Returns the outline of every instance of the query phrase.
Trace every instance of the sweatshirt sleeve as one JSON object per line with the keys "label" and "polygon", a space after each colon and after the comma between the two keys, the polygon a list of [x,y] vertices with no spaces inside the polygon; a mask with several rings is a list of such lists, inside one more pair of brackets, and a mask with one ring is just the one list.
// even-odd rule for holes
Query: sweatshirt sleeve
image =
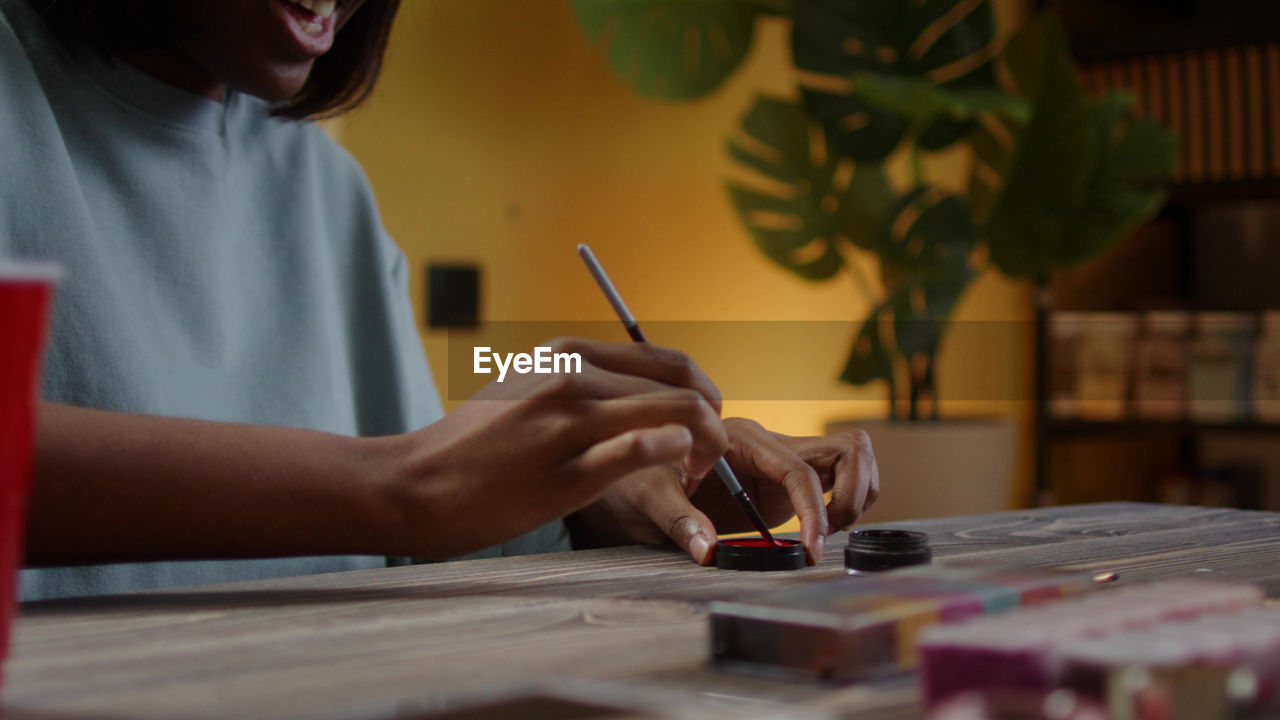
{"label": "sweatshirt sleeve", "polygon": [[[0,12],[0,128],[5,129],[0,135],[0,167],[11,168],[20,167],[19,155],[22,151],[22,142],[28,131],[24,119],[19,111],[33,86],[38,87],[31,64],[6,17]],[[13,172],[0,173],[0,259],[12,257],[14,253],[12,213],[15,209],[13,201]]]}
{"label": "sweatshirt sleeve", "polygon": [[0,169],[0,254],[0,258],[49,259],[38,256],[36,238],[45,229],[63,224],[63,210],[53,202],[47,188],[72,181],[71,167],[58,126],[38,72],[16,27],[22,26],[9,16],[10,3],[0,4]]}

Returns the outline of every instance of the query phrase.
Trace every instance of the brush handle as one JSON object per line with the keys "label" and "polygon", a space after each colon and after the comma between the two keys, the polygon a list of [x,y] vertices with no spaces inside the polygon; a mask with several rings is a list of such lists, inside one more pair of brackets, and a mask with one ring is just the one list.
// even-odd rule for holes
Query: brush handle
{"label": "brush handle", "polygon": [[769,543],[774,545],[778,544],[770,532],[767,525],[743,488],[725,459],[721,456],[714,465],[714,471],[748,517],[754,527]]}
{"label": "brush handle", "polygon": [[[632,340],[638,343],[648,342],[635,319],[590,249],[584,243],[577,246],[577,252],[607,299]],[[774,546],[779,544],[773,537],[759,512],[752,503],[726,461],[722,456],[715,462],[714,471],[743,510],[759,533]]]}

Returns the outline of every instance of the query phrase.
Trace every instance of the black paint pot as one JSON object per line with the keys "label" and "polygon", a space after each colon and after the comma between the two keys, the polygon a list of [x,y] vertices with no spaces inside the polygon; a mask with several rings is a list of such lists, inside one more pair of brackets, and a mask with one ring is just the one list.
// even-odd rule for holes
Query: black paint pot
{"label": "black paint pot", "polygon": [[875,572],[931,562],[932,555],[927,534],[921,532],[886,529],[871,529],[850,532],[844,555],[845,569],[850,572]]}

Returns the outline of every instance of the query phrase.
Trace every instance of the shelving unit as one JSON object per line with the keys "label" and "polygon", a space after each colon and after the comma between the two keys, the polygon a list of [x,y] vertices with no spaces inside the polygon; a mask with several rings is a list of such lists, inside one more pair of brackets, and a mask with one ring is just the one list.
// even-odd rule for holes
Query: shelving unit
{"label": "shelving unit", "polygon": [[[1280,4],[1270,0],[1179,0],[1175,2],[1148,0],[1040,0],[1036,6],[1059,13],[1066,25],[1077,60],[1085,64],[1118,61],[1252,45],[1280,43]],[[1045,277],[1039,282],[1036,297],[1035,478],[1033,504],[1052,504],[1062,487],[1054,476],[1053,456],[1060,446],[1103,439],[1126,443],[1167,441],[1175,447],[1176,464],[1183,467],[1198,467],[1205,438],[1252,437],[1267,439],[1280,435],[1280,424],[1248,421],[1223,423],[1123,419],[1114,422],[1056,418],[1049,411],[1049,323],[1056,310],[1136,310],[1139,298],[1131,297],[1132,306],[1060,307],[1054,296],[1061,277]],[[1205,242],[1205,216],[1234,213],[1236,209],[1280,199],[1280,174],[1269,161],[1280,138],[1280,117],[1273,115],[1280,99],[1271,97],[1269,82],[1266,97],[1241,102],[1266,103],[1269,137],[1265,140],[1268,162],[1265,176],[1208,179],[1184,180],[1195,175],[1182,168],[1183,181],[1171,185],[1168,204],[1154,223],[1162,226],[1161,240],[1146,243],[1161,243],[1165,262],[1160,267],[1165,294],[1185,308],[1204,310],[1257,310],[1280,308],[1280,289],[1261,301],[1223,306],[1221,298],[1207,297],[1197,277],[1205,260],[1228,262],[1221,257],[1206,257],[1219,251]],[[1087,19],[1084,28],[1071,26],[1072,17]],[[1131,259],[1141,263],[1141,251],[1133,251]],[[1139,20],[1144,17],[1153,18],[1149,25]],[[1241,263],[1242,274],[1252,270]]]}
{"label": "shelving unit", "polygon": [[1100,435],[1141,435],[1166,437],[1194,433],[1226,432],[1231,433],[1247,433],[1263,435],[1280,434],[1280,423],[1264,423],[1249,421],[1213,423],[1209,422],[1140,420],[1099,421],[1050,418],[1046,429],[1049,434],[1060,437]]}
{"label": "shelving unit", "polygon": [[[1035,458],[1035,494],[1031,502],[1039,505],[1052,504],[1057,493],[1053,475],[1052,457],[1055,447],[1067,443],[1105,438],[1128,441],[1145,440],[1166,440],[1176,444],[1175,464],[1189,469],[1201,465],[1201,445],[1206,437],[1243,436],[1266,438],[1280,436],[1280,424],[1248,420],[1229,422],[1169,421],[1128,418],[1111,421],[1055,417],[1050,411],[1049,384],[1049,328],[1054,310],[1074,310],[1079,308],[1059,308],[1055,306],[1049,280],[1045,279],[1037,293],[1036,325]],[[1168,239],[1175,262],[1171,263],[1169,285],[1175,290],[1169,295],[1187,307],[1212,310],[1222,308],[1201,303],[1196,286],[1195,269],[1197,248],[1204,244],[1195,242],[1192,226],[1195,214],[1220,201],[1240,199],[1213,196],[1207,199],[1198,188],[1193,200],[1187,200],[1185,195],[1172,200],[1161,218],[1179,230]],[[1258,311],[1280,307],[1279,297],[1275,302],[1248,308],[1232,307],[1233,310],[1249,309]],[[1132,310],[1134,307],[1109,307],[1108,310]],[[1151,499],[1140,497],[1116,497],[1131,500]],[[1272,196],[1246,196],[1250,200]]]}

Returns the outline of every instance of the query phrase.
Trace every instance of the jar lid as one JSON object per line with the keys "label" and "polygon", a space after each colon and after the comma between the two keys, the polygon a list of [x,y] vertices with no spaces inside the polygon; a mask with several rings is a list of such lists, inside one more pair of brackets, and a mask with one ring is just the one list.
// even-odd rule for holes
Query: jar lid
{"label": "jar lid", "polygon": [[761,538],[737,538],[718,541],[716,548],[716,567],[722,569],[757,571],[772,571],[793,570],[805,567],[806,561],[805,551],[802,543],[797,540],[776,538],[777,546]]}
{"label": "jar lid", "polygon": [[927,535],[922,532],[888,529],[870,529],[851,532],[845,552],[845,566],[849,571],[868,572],[886,570],[931,562],[932,554]]}

